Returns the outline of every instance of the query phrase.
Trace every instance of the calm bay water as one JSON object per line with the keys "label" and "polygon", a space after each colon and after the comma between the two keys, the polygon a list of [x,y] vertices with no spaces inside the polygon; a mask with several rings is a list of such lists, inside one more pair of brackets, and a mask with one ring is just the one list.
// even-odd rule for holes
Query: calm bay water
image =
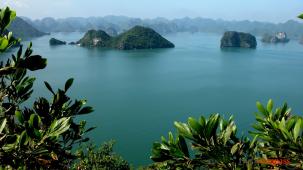
{"label": "calm bay water", "polygon": [[65,34],[61,33],[39,38],[33,40],[33,48],[36,53],[48,58],[48,65],[46,69],[33,74],[38,77],[36,82],[34,96],[49,96],[42,82],[48,80],[55,88],[63,87],[66,80],[71,77],[75,78],[74,85],[71,90],[71,96],[77,98],[86,98],[89,104],[95,108],[95,113],[81,118],[88,120],[88,125],[99,127],[89,134],[97,144],[112,139],[116,140],[115,150],[135,166],[150,163],[149,157],[151,147],[153,142],[160,139],[161,135],[167,135],[167,131],[174,131],[173,121],[185,121],[190,116],[197,117],[211,113],[234,114],[240,133],[245,133],[250,127],[254,120],[255,102],[259,100],[265,102],[271,98],[279,105],[287,101],[296,113],[302,113],[303,109],[303,47],[294,41],[284,45],[266,45],[259,42],[257,50],[243,49],[237,49],[222,51],[219,47],[220,36],[212,34],[194,34],[184,33],[165,36],[177,46],[173,49],[123,51],[108,49],[89,49],[76,46],[68,46],[49,47],[48,42],[51,36],[68,42],[77,40],[84,34],[80,33],[73,33]]}

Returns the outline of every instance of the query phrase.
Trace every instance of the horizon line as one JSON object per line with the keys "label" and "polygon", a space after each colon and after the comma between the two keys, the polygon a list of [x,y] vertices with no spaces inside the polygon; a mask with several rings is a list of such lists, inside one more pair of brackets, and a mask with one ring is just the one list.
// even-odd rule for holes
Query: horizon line
{"label": "horizon line", "polygon": [[110,15],[98,16],[93,16],[83,17],[77,16],[61,17],[63,18],[56,17],[46,16],[48,17],[35,18],[24,16],[19,16],[17,17],[25,18],[29,19],[33,21],[40,20],[42,20],[46,18],[51,18],[55,20],[61,20],[71,18],[79,18],[83,19],[94,18],[116,17],[123,17],[131,19],[139,19],[143,21],[146,20],[165,19],[163,20],[172,21],[182,19],[192,19],[190,20],[197,19],[206,19],[217,21],[236,22],[241,22],[245,21],[252,22],[269,23],[274,24],[282,24],[286,23],[290,21],[294,21],[298,23],[303,23],[299,18],[276,22],[272,21],[267,21],[253,20],[247,19],[243,20],[239,20],[235,19],[231,20],[219,18],[208,18],[199,16],[197,17],[191,17],[187,16],[176,18],[168,18],[159,16],[157,17],[148,17],[144,18],[136,17],[132,17],[124,15],[120,15],[108,14]]}

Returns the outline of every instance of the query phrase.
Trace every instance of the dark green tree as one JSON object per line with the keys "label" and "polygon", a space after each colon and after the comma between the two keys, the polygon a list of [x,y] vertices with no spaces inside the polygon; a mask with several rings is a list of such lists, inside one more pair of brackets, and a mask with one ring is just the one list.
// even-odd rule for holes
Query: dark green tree
{"label": "dark green tree", "polygon": [[[32,44],[30,43],[25,51],[20,44],[16,54],[12,54],[12,57],[5,62],[0,62],[0,163],[2,167],[16,169],[22,167],[33,169],[68,169],[77,157],[72,152],[73,145],[88,141],[84,134],[94,128],[86,129],[86,121],[77,122],[75,119],[78,115],[88,114],[94,110],[90,107],[84,107],[86,100],[71,100],[66,93],[73,83],[73,79],[69,79],[66,83],[64,89],[59,89],[55,92],[47,82],[44,83],[52,95],[51,100],[41,97],[36,100],[31,107],[23,107],[22,104],[30,98],[33,91],[33,86],[35,78],[27,76],[27,71],[35,71],[46,67],[47,60],[39,55],[33,55]],[[0,9],[0,54],[4,53],[11,47],[19,44],[20,40],[13,38],[13,34],[7,30],[8,26],[17,14],[9,8]]]}
{"label": "dark green tree", "polygon": [[90,170],[129,170],[130,168],[129,164],[120,156],[113,152],[113,149],[114,141],[110,141],[103,144],[98,148],[93,144],[85,145],[83,145],[77,152],[78,157],[79,155],[79,161],[78,161],[74,164],[73,169]]}
{"label": "dark green tree", "polygon": [[[239,138],[236,133],[237,129],[232,117],[226,121],[218,114],[213,114],[208,119],[202,116],[197,120],[193,118],[189,118],[187,123],[175,122],[175,125],[178,131],[178,135],[175,139],[170,131],[168,140],[162,137],[161,142],[155,142],[152,149],[151,159],[157,163],[153,164],[154,169],[167,169],[197,169],[201,168],[212,169],[260,169],[268,167],[285,169],[290,168],[294,168],[303,169],[303,120],[302,116],[294,115],[291,114],[291,109],[285,104],[280,108],[273,109],[273,103],[270,99],[265,108],[260,102],[257,102],[257,107],[260,113],[256,113],[256,123],[252,125],[255,130],[251,132],[253,141],[246,137]],[[188,148],[189,144],[192,149],[191,153]]]}

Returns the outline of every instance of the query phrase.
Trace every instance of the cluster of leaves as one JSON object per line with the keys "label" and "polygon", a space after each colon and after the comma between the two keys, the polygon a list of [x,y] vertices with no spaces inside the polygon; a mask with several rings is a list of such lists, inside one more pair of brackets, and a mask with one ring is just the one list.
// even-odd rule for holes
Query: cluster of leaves
{"label": "cluster of leaves", "polygon": [[[211,115],[208,119],[202,116],[197,120],[193,118],[189,118],[187,123],[175,122],[175,126],[179,133],[175,139],[170,131],[168,139],[162,137],[161,142],[156,142],[153,144],[151,160],[160,163],[161,166],[165,165],[171,169],[195,169],[199,168],[216,169],[259,169],[265,166],[273,166],[285,168],[303,168],[303,142],[303,121],[301,116],[292,116],[291,111],[285,103],[282,108],[278,108],[273,111],[273,102],[270,100],[265,108],[261,103],[257,102],[257,107],[260,113],[256,113],[256,122],[252,127],[256,130],[249,133],[253,135],[253,141],[246,137],[239,138],[236,133],[237,129],[232,117],[226,120],[216,114]],[[190,144],[193,150],[190,152],[187,145]],[[194,153],[193,159],[190,153]]]}
{"label": "cluster of leaves", "polygon": [[289,159],[289,163],[288,167],[297,168],[303,168],[303,121],[301,116],[291,115],[291,109],[285,104],[280,108],[273,110],[273,105],[271,99],[265,108],[261,103],[257,102],[257,106],[260,113],[256,113],[256,118],[257,122],[252,127],[256,130],[250,133],[255,136],[260,144],[258,147],[259,156],[260,155],[264,158]]}
{"label": "cluster of leaves", "polygon": [[[86,121],[75,122],[75,117],[79,115],[88,114],[94,110],[90,107],[83,107],[86,103],[85,100],[77,100],[73,101],[68,97],[66,93],[73,83],[73,79],[69,79],[66,83],[64,89],[58,89],[56,93],[49,84],[45,82],[47,89],[51,92],[52,96],[51,100],[42,97],[33,102],[33,107],[23,107],[25,101],[30,99],[35,78],[27,76],[27,71],[35,71],[46,67],[47,60],[39,55],[33,55],[31,42],[25,51],[20,47],[16,54],[9,58],[6,63],[0,62],[0,162],[1,166],[13,168],[26,167],[34,169],[46,168],[57,169],[68,169],[77,157],[72,153],[72,149],[75,144],[89,141],[83,135],[94,128],[85,129]],[[19,42],[15,39],[12,39],[12,33],[5,30],[16,16],[16,13],[8,8],[0,9],[0,53],[4,52],[10,47]]]}
{"label": "cluster of leaves", "polygon": [[12,36],[12,32],[7,32],[7,30],[6,30],[10,24],[12,20],[16,17],[16,12],[9,9],[10,8],[6,8],[4,9],[0,9],[0,53],[5,51],[6,50],[10,47],[16,44],[17,42]]}
{"label": "cluster of leaves", "polygon": [[110,141],[105,143],[98,148],[95,145],[91,144],[87,146],[81,146],[84,148],[80,148],[77,152],[78,157],[79,155],[80,161],[76,163],[73,167],[73,169],[92,170],[129,170],[130,168],[129,164],[120,156],[114,153],[113,154],[113,149],[114,141]]}

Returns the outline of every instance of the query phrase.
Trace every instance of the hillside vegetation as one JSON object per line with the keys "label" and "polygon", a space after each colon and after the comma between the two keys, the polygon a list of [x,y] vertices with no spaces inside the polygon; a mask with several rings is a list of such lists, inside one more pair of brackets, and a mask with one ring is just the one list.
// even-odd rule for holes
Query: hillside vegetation
{"label": "hillside vegetation", "polygon": [[99,30],[100,31],[92,30],[88,31],[77,43],[85,47],[103,47],[114,48],[123,50],[142,49],[168,48],[173,48],[174,44],[170,42],[163,37],[155,31],[153,29],[145,27],[140,26],[136,26],[131,29],[115,37],[112,37],[108,35],[105,31]]}

